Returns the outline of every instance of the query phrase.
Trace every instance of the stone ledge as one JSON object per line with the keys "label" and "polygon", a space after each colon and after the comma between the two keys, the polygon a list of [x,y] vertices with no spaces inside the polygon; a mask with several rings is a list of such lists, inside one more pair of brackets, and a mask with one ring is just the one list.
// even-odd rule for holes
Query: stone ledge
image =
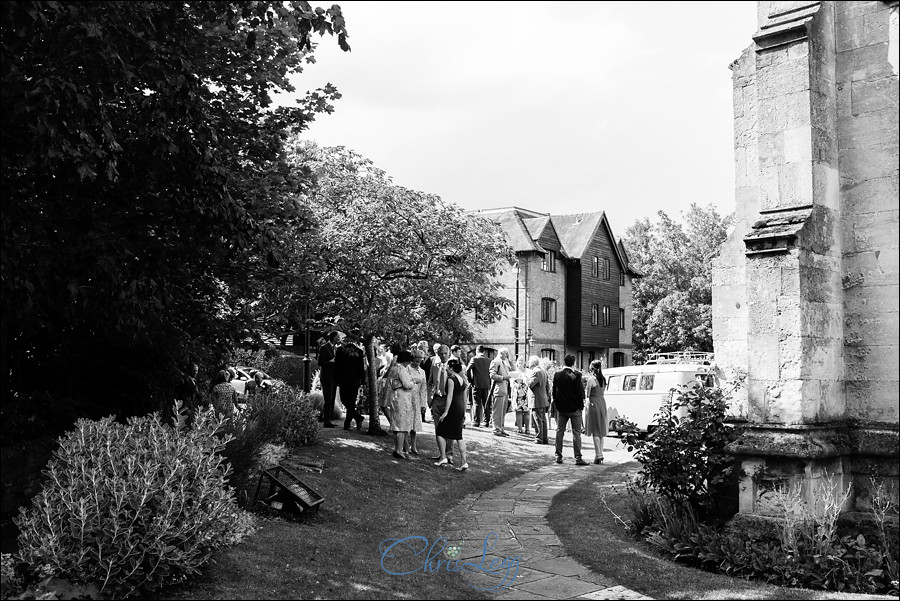
{"label": "stone ledge", "polygon": [[769,427],[765,430],[755,427],[744,431],[737,440],[726,447],[726,451],[737,456],[775,457],[817,459],[847,455],[852,452],[850,438],[846,432],[833,428],[824,429],[819,427],[785,429],[781,427]]}

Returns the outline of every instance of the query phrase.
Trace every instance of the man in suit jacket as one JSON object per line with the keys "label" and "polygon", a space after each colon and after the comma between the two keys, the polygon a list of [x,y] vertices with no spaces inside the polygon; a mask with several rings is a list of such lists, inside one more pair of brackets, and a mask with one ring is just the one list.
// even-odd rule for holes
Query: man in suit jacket
{"label": "man in suit jacket", "polygon": [[341,398],[346,410],[346,415],[343,429],[348,430],[351,422],[356,419],[357,425],[357,431],[361,429],[364,416],[357,411],[356,403],[360,387],[365,380],[365,359],[363,349],[358,346],[358,336],[352,332],[347,335],[343,344],[335,351],[334,375],[336,384],[340,391]]}
{"label": "man in suit jacket", "polygon": [[466,369],[466,376],[472,388],[475,406],[474,427],[480,427],[483,421],[485,428],[490,425],[491,418],[490,414],[491,406],[487,405],[489,392],[491,384],[490,369],[490,360],[484,355],[485,349],[483,345],[478,345],[476,349],[476,355],[470,360]]}
{"label": "man in suit jacket", "polygon": [[547,414],[549,409],[551,391],[548,373],[540,363],[540,358],[532,355],[527,366],[532,370],[528,383],[532,397],[531,402],[536,428],[536,443],[548,445],[548,421]]}
{"label": "man in suit jacket", "polygon": [[489,370],[490,377],[494,384],[493,391],[493,409],[494,435],[504,437],[510,435],[505,430],[505,417],[507,404],[509,400],[510,365],[509,360],[509,351],[505,348],[501,348],[498,353],[498,357],[491,362]]}
{"label": "man in suit jacket", "polygon": [[554,375],[553,382],[553,397],[557,412],[556,455],[556,463],[560,465],[563,461],[562,452],[567,423],[571,422],[575,463],[580,466],[589,464],[582,459],[581,448],[581,434],[583,426],[582,415],[584,404],[584,388],[580,372],[574,371],[575,355],[567,354],[564,358],[565,367]]}
{"label": "man in suit jacket", "polygon": [[340,334],[336,331],[332,331],[328,334],[326,342],[319,348],[317,359],[320,369],[320,381],[322,386],[323,400],[324,398],[322,417],[323,427],[328,428],[336,427],[331,421],[333,416],[336,393],[335,372],[336,346],[340,339]]}

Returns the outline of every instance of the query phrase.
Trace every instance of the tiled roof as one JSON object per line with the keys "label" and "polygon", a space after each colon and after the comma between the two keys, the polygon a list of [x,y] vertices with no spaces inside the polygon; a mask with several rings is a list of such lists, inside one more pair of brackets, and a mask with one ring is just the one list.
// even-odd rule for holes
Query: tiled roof
{"label": "tiled roof", "polygon": [[550,216],[543,216],[545,217],[529,218],[524,218],[523,222],[532,239],[538,240],[543,232],[544,229],[550,220]]}
{"label": "tiled roof", "polygon": [[515,252],[533,251],[540,252],[546,252],[536,242],[532,237],[526,227],[517,209],[513,207],[507,209],[473,212],[474,215],[493,221],[499,224],[506,235],[509,243]]}
{"label": "tiled roof", "polygon": [[556,215],[550,216],[565,251],[570,257],[580,259],[590,243],[594,233],[604,217],[604,213],[586,213],[571,215]]}

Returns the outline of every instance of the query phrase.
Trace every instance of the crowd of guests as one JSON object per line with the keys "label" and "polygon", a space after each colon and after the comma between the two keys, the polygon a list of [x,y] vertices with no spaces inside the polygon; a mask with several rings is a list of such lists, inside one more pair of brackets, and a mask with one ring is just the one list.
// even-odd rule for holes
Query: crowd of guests
{"label": "crowd of guests", "polygon": [[[587,374],[574,370],[575,356],[566,355],[563,368],[551,375],[552,361],[535,356],[520,357],[514,363],[507,348],[501,348],[493,360],[488,357],[484,346],[479,345],[471,358],[461,346],[436,343],[430,347],[425,340],[409,348],[378,346],[376,360],[376,395],[381,413],[387,418],[394,441],[392,456],[399,460],[419,455],[417,436],[430,415],[435,424],[435,435],[439,454],[431,458],[437,466],[451,466],[461,471],[468,469],[464,431],[467,423],[476,428],[492,428],[494,436],[507,437],[506,414],[514,412],[516,434],[531,437],[540,445],[550,444],[550,419],[555,420],[556,462],[562,463],[563,443],[567,431],[572,431],[575,465],[588,465],[581,454],[581,435],[590,436],[594,446],[594,464],[603,462],[603,439],[607,434],[608,420],[603,392],[606,385],[601,361],[593,361]],[[366,357],[357,337],[352,333],[343,338],[339,332],[330,332],[320,347],[318,357],[324,400],[322,416],[323,427],[333,427],[335,397],[338,390],[346,410],[344,428],[348,429],[354,420],[360,430],[364,417],[357,409],[358,390],[366,381]]]}

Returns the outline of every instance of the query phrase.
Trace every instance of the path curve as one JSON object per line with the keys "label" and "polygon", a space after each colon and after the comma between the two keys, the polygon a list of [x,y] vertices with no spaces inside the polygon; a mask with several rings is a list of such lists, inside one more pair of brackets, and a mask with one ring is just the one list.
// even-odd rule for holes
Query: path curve
{"label": "path curve", "polygon": [[567,458],[567,463],[547,465],[508,481],[490,490],[468,496],[442,518],[442,531],[452,549],[447,554],[459,553],[452,558],[487,568],[470,570],[460,575],[473,587],[485,591],[492,599],[652,599],[619,585],[609,577],[592,571],[567,555],[561,542],[551,528],[546,518],[554,496],[599,469],[607,469],[608,464],[601,466],[575,466],[571,458]]}

